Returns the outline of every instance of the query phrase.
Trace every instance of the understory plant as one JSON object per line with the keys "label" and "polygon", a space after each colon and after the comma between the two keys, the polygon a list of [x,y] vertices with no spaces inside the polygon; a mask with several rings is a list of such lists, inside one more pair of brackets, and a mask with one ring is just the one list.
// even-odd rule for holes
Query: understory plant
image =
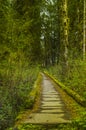
{"label": "understory plant", "polygon": [[0,64],[0,96],[0,130],[4,130],[9,126],[11,126],[14,122],[16,115],[17,117],[18,112],[23,111],[26,107],[26,100],[30,92],[33,88],[33,85],[38,75],[39,71],[39,67],[31,66],[23,59],[22,60],[17,62],[17,61],[12,60],[6,61],[8,60],[3,60]]}

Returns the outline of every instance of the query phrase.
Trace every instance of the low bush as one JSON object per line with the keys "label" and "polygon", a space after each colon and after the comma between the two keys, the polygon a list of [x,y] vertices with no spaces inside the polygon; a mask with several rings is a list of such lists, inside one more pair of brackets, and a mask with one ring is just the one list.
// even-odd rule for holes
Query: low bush
{"label": "low bush", "polygon": [[[13,125],[16,115],[17,117],[18,112],[24,110],[27,106],[27,102],[25,102],[28,97],[29,94],[33,88],[34,81],[35,81],[38,75],[39,71],[39,67],[32,66],[32,67],[22,59],[21,62],[13,61],[15,60],[11,61],[3,60],[0,64],[0,96],[0,130],[4,130],[9,126]],[[28,107],[31,107],[32,102],[31,100],[28,104]]]}
{"label": "low bush", "polygon": [[46,72],[43,72],[49,77],[58,85],[66,92],[67,92],[67,94],[74,98],[77,102],[83,106],[85,106],[86,108],[86,103],[85,105],[86,100],[74,91],[69,88],[61,83],[61,82],[56,79],[52,76]]}

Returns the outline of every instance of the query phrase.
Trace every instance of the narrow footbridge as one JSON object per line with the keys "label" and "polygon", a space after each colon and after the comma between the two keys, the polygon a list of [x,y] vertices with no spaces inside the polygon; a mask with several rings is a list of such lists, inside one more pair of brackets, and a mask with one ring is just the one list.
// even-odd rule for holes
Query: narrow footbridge
{"label": "narrow footbridge", "polygon": [[41,86],[42,86],[41,99],[38,111],[29,115],[25,122],[25,123],[38,124],[54,124],[65,123],[69,123],[70,121],[70,115],[66,108],[66,104],[65,106],[64,102],[61,97],[60,93],[56,90],[55,89],[55,88],[51,80],[43,74],[42,75],[43,77]]}

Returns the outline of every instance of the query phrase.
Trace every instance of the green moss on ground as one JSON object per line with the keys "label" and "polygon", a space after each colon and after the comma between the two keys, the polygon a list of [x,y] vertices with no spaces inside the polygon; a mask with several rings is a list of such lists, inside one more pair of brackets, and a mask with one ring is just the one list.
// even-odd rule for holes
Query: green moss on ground
{"label": "green moss on ground", "polygon": [[65,104],[66,108],[69,112],[71,116],[72,123],[64,126],[64,124],[61,130],[70,130],[68,129],[73,130],[86,130],[86,109],[85,105],[86,105],[84,98],[81,97],[76,93],[70,89],[68,88],[52,76],[46,72],[44,72],[46,75],[47,76],[50,78],[56,89],[58,91],[61,93],[61,96]]}
{"label": "green moss on ground", "polygon": [[86,100],[74,91],[70,89],[64,85],[59,81],[53,77],[53,76],[46,72],[43,72],[50,78],[60,87],[70,96],[75,100],[77,101],[75,102],[77,102],[84,107],[86,107]]}

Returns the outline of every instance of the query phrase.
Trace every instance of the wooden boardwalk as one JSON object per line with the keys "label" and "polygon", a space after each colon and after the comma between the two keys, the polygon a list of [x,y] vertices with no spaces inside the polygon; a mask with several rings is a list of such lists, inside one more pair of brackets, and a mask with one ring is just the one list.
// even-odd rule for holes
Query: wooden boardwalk
{"label": "wooden boardwalk", "polygon": [[66,109],[64,102],[63,102],[59,93],[59,92],[56,91],[55,88],[50,79],[48,79],[43,73],[43,77],[42,86],[41,84],[42,88],[41,103],[39,107],[39,111],[38,111],[35,113],[30,114],[26,120],[25,123],[38,124],[53,124],[66,123],[70,123],[70,117],[68,111]]}

